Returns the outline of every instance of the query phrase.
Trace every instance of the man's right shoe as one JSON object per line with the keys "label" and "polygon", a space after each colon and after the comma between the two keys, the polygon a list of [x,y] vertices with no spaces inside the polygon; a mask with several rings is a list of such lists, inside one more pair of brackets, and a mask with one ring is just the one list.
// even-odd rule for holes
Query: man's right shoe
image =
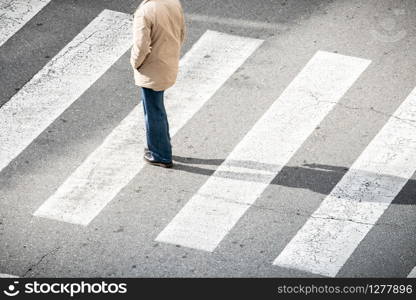
{"label": "man's right shoe", "polygon": [[157,161],[152,157],[151,153],[147,151],[147,153],[145,150],[145,153],[143,157],[144,161],[149,164],[155,166],[157,166],[165,168],[171,168],[173,167],[173,163],[172,162],[168,163]]}

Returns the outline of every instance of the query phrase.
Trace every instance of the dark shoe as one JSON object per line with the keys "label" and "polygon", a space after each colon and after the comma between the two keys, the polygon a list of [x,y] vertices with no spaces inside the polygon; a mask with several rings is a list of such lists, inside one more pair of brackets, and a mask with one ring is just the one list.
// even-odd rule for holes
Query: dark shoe
{"label": "dark shoe", "polygon": [[145,162],[151,165],[158,166],[165,168],[171,168],[173,167],[173,163],[172,162],[168,163],[158,161],[154,160],[154,159],[150,153],[151,152],[145,152],[143,158]]}

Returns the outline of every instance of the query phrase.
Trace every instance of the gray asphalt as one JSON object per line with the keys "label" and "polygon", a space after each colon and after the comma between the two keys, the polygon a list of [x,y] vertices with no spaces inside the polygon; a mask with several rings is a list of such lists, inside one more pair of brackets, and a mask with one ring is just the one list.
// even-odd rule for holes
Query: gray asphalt
{"label": "gray asphalt", "polygon": [[[146,166],[87,227],[79,226],[33,217],[33,213],[101,142],[138,102],[138,91],[133,82],[127,52],[116,63],[0,174],[0,272],[27,277],[317,277],[315,274],[272,266],[272,262],[305,222],[416,85],[416,2],[412,0],[339,0],[217,1],[187,0],[182,2],[188,17],[188,36],[183,53],[208,29],[244,36],[265,39],[264,43],[172,140],[177,167],[169,170]],[[372,63],[335,108],[324,120],[282,171],[215,250],[211,253],[154,242],[155,238],[187,202],[287,86],[318,49],[370,59]],[[139,1],[119,0],[54,0],[0,48],[0,105],[5,103],[65,45],[105,8],[132,14]],[[337,276],[343,277],[405,277],[416,264],[416,173],[349,259]],[[191,17],[196,14],[207,16],[206,21],[198,21]],[[222,20],[239,20],[231,24]]]}

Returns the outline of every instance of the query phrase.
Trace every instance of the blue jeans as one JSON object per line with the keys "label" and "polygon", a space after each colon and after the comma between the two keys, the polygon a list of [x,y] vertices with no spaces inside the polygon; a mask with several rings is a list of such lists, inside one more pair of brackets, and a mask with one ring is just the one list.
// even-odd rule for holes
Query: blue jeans
{"label": "blue jeans", "polygon": [[171,140],[169,132],[169,125],[166,112],[164,105],[164,91],[155,91],[151,89],[142,87],[141,90],[141,95],[144,111],[147,145],[150,152],[154,160],[165,163],[169,163],[172,162],[172,149],[170,141]]}

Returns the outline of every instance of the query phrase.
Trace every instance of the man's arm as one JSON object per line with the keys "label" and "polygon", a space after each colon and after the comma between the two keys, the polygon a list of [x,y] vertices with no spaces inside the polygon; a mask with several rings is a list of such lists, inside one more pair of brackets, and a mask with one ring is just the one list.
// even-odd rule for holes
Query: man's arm
{"label": "man's arm", "polygon": [[182,11],[182,16],[181,33],[181,43],[183,46],[186,36],[186,27],[185,18],[183,13]]}
{"label": "man's arm", "polygon": [[150,48],[151,40],[150,36],[151,30],[151,22],[148,16],[146,16],[145,10],[142,8],[137,10],[134,16],[133,25],[133,46],[132,46],[130,62],[133,68],[137,69],[141,66],[144,61],[146,57],[151,51],[151,46]]}

